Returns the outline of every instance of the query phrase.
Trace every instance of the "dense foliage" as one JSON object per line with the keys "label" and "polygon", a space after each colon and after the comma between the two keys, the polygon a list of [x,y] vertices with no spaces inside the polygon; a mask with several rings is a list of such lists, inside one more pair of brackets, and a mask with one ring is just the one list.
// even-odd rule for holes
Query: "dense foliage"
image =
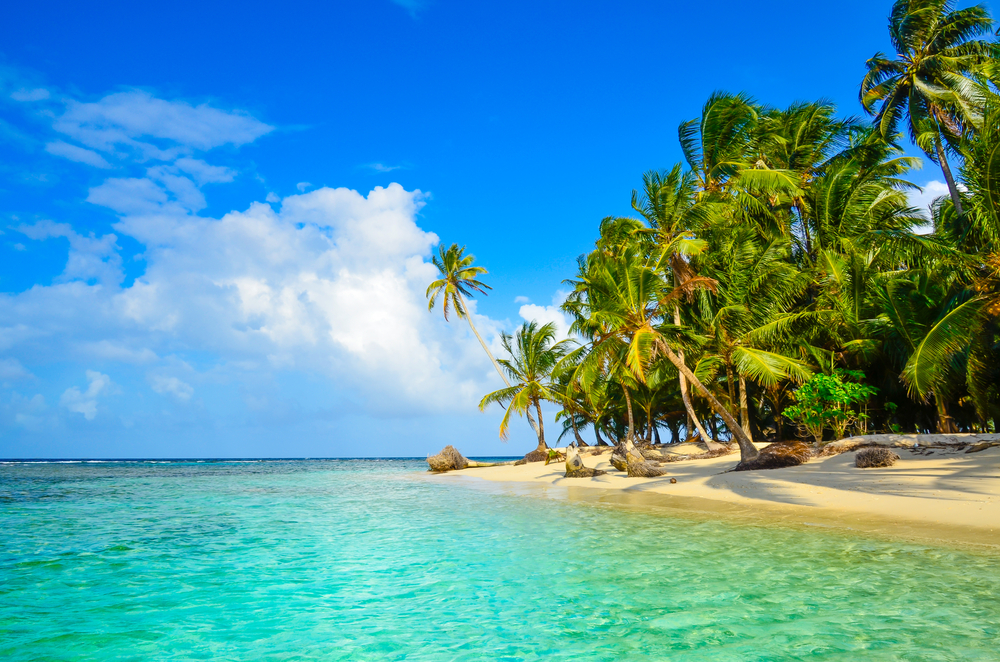
{"label": "dense foliage", "polygon": [[[635,216],[604,218],[594,250],[581,257],[564,310],[572,316],[580,345],[554,365],[546,397],[559,405],[563,432],[582,442],[581,431],[589,427],[598,442],[634,437],[656,442],[664,429],[673,441],[697,435],[739,441],[744,458],[757,453],[749,441],[839,436],[863,427],[869,431],[995,431],[1000,413],[1000,107],[996,85],[1000,71],[992,22],[983,7],[957,10],[946,0],[897,0],[889,20],[895,60],[878,53],[869,62],[859,98],[873,121],[839,118],[833,105],[821,101],[777,109],[740,94],[716,93],[706,101],[700,116],[680,125],[679,140],[686,161],[666,171],[646,173],[631,199]],[[908,173],[921,163],[903,154],[903,140],[910,140],[941,168],[950,190],[927,211],[910,207]],[[817,404],[817,388],[845,401],[831,409]],[[915,232],[931,222],[934,232]]]}

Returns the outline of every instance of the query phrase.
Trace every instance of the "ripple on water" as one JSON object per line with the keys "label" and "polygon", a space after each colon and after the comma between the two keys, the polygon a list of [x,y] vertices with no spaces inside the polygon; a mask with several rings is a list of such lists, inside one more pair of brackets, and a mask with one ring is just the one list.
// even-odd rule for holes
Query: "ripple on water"
{"label": "ripple on water", "polygon": [[0,657],[5,660],[159,658],[168,653],[177,658],[375,660],[857,660],[997,660],[1000,580],[997,557],[923,545],[854,538],[821,530],[798,530],[669,517],[474,490],[455,484],[408,479],[424,467],[417,462],[307,461],[302,462],[0,465]]}

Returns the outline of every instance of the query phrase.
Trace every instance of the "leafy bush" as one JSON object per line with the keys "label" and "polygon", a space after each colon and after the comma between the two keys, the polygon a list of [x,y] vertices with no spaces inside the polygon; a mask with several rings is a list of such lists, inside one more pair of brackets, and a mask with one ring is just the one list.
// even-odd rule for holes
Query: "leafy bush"
{"label": "leafy bush", "polygon": [[845,437],[847,428],[855,424],[863,424],[868,417],[860,408],[878,390],[874,387],[854,381],[862,379],[865,374],[855,371],[835,370],[833,375],[816,374],[803,384],[792,394],[796,404],[785,409],[784,414],[799,425],[801,429],[814,437],[817,443],[822,443],[825,428],[833,429],[835,440]]}

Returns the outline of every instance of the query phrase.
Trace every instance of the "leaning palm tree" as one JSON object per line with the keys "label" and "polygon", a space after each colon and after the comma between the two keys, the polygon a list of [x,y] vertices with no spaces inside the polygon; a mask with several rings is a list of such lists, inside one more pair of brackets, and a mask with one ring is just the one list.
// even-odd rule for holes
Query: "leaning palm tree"
{"label": "leaning palm tree", "polygon": [[992,21],[982,4],[955,11],[953,0],[895,0],[889,19],[890,38],[897,54],[896,60],[879,52],[867,61],[867,73],[860,87],[860,101],[866,112],[875,116],[874,122],[884,140],[891,141],[896,136],[898,122],[906,115],[909,136],[943,171],[955,209],[961,216],[963,204],[946,155],[947,148],[955,150],[962,138],[981,127],[985,89],[978,78],[983,66],[991,60],[992,44],[978,38],[992,32]]}
{"label": "leaning palm tree", "polygon": [[479,405],[481,412],[492,403],[498,403],[506,407],[499,429],[501,439],[508,439],[511,414],[526,414],[530,407],[534,407],[537,417],[538,445],[533,453],[545,453],[547,449],[541,407],[542,400],[563,404],[564,399],[557,384],[553,382],[553,369],[569,350],[570,340],[555,341],[555,327],[552,322],[539,327],[537,321],[523,323],[515,335],[501,333],[501,343],[511,359],[501,359],[499,362],[515,384],[485,395]]}
{"label": "leaning palm tree", "polygon": [[[490,287],[478,280],[479,276],[489,272],[482,266],[473,266],[474,255],[465,255],[466,248],[453,244],[445,250],[444,245],[439,246],[439,255],[431,257],[433,264],[438,268],[440,277],[432,282],[425,291],[429,301],[428,310],[432,311],[439,297],[442,298],[443,312],[446,322],[449,318],[449,311],[453,308],[460,319],[466,319],[470,327],[507,387],[512,386],[503,371],[475,326],[467,308],[465,298],[473,298],[473,291],[486,295]],[[537,435],[539,430],[530,412],[527,412],[527,420]]]}

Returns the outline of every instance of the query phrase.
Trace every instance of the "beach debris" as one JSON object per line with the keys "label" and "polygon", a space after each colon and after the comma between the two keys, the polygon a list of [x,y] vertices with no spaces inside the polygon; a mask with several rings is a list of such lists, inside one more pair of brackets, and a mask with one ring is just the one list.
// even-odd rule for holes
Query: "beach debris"
{"label": "beach debris", "polygon": [[615,469],[622,472],[627,472],[627,465],[626,454],[624,444],[617,444],[614,448],[610,460],[610,462]]}
{"label": "beach debris", "polygon": [[440,473],[448,471],[464,469],[469,466],[469,461],[451,445],[447,445],[439,454],[426,458],[432,472]]}
{"label": "beach debris", "polygon": [[670,478],[670,482],[671,484],[675,484],[677,483],[677,479],[675,478]]}
{"label": "beach debris", "polygon": [[565,477],[569,478],[588,477],[592,477],[606,474],[606,471],[586,467],[583,462],[577,449],[573,447],[567,448],[566,461],[566,468]]}
{"label": "beach debris", "polygon": [[746,462],[740,462],[733,471],[746,471],[775,469],[800,465],[808,461],[812,456],[812,451],[806,444],[798,442],[790,443],[774,443],[761,450],[757,457]]}
{"label": "beach debris", "polygon": [[1000,442],[981,442],[972,445],[968,447],[965,451],[965,453],[973,453],[980,452],[992,447],[1000,446]]}
{"label": "beach debris", "polygon": [[624,446],[626,463],[626,472],[629,477],[656,477],[664,475],[665,471],[656,464],[646,460],[630,439],[627,439]]}
{"label": "beach debris", "polygon": [[552,449],[548,449],[547,454],[545,461],[545,465],[548,465],[550,462],[555,461],[566,460],[566,455],[556,450]]}
{"label": "beach debris", "polygon": [[520,460],[515,464],[522,464],[536,462],[546,462],[549,456],[549,449],[540,449],[536,448],[536,449],[528,453]]}
{"label": "beach debris", "polygon": [[885,447],[877,446],[863,448],[857,452],[855,462],[856,467],[861,468],[867,468],[890,467],[899,459],[899,455]]}

